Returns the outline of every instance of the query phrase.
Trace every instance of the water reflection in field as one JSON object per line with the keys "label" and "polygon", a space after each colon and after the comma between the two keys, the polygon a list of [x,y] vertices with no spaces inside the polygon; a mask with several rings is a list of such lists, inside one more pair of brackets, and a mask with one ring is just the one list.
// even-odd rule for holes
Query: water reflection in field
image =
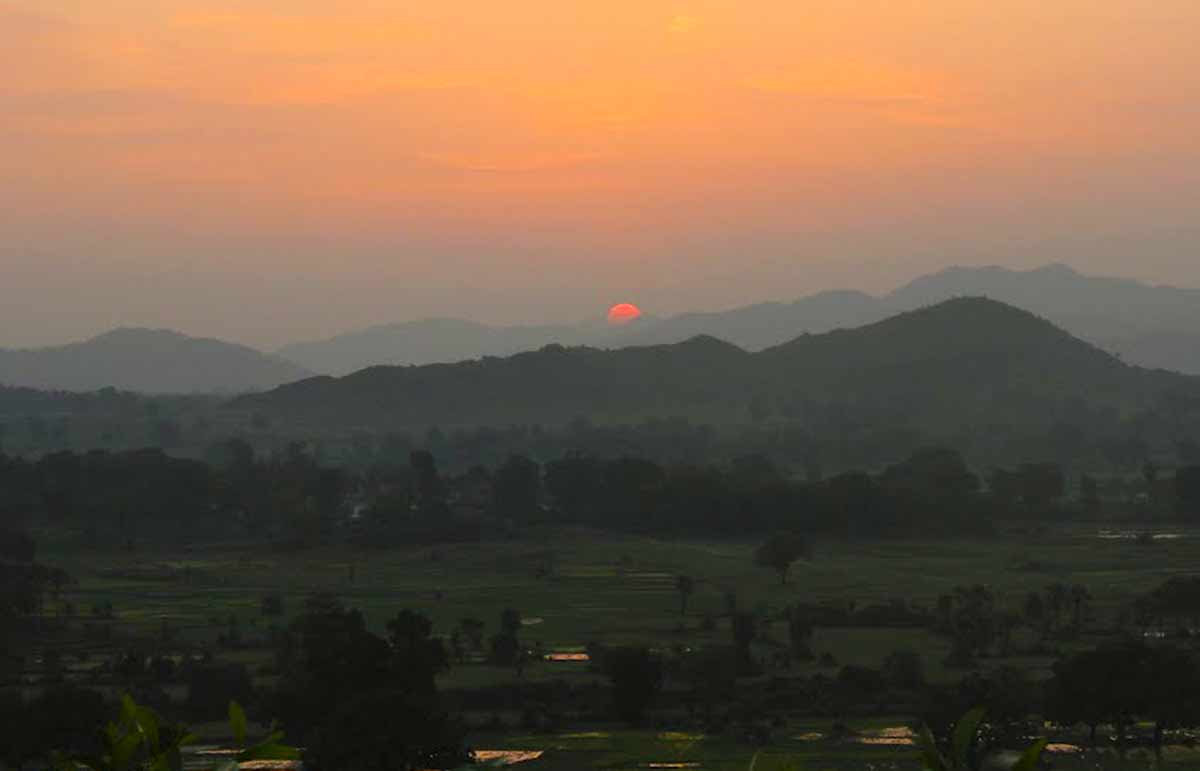
{"label": "water reflection in field", "polygon": [[872,746],[891,746],[906,747],[915,745],[916,736],[912,729],[906,726],[894,726],[872,731],[868,731],[856,737],[855,741],[860,744]]}
{"label": "water reflection in field", "polygon": [[1189,537],[1187,533],[1171,531],[1167,532],[1157,532],[1144,530],[1114,529],[1103,529],[1095,533],[1096,538],[1103,540],[1160,541],[1170,541],[1183,539]]}
{"label": "water reflection in field", "polygon": [[473,762],[495,766],[508,766],[539,759],[544,755],[544,751],[538,750],[476,750],[471,753]]}
{"label": "water reflection in field", "polygon": [[590,661],[590,655],[582,652],[557,652],[544,655],[544,660],[551,662],[570,662],[585,663]]}

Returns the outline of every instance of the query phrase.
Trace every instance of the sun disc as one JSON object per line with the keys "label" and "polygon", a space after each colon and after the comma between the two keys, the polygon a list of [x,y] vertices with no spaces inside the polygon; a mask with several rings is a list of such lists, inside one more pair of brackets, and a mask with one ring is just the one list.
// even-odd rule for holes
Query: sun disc
{"label": "sun disc", "polygon": [[627,324],[641,317],[642,312],[636,305],[629,303],[619,303],[610,308],[607,315],[608,324],[616,326]]}

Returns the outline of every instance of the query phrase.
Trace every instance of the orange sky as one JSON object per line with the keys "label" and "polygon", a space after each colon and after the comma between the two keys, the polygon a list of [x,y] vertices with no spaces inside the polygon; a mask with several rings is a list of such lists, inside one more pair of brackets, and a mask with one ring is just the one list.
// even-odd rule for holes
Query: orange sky
{"label": "orange sky", "polygon": [[1020,267],[1059,259],[1088,270],[1200,285],[1194,206],[1200,180],[1200,5],[1194,0],[843,0],[574,0],[334,3],[329,0],[0,0],[0,258],[10,279],[0,284],[0,345],[44,343],[82,336],[115,324],[159,325],[266,345],[365,324],[441,313],[498,321],[556,321],[598,314],[619,299],[658,313],[796,296],[832,285],[883,290],[919,272],[949,263],[998,262]]}

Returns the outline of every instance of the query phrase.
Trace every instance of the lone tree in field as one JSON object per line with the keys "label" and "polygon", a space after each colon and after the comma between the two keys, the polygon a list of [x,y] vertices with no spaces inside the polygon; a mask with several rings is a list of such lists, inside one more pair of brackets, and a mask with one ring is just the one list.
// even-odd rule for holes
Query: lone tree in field
{"label": "lone tree in field", "polygon": [[473,650],[477,652],[482,651],[483,647],[483,638],[485,626],[484,622],[473,616],[469,616],[463,618],[460,622],[460,628],[468,640]]}
{"label": "lone tree in field", "polygon": [[689,575],[677,575],[675,584],[676,590],[680,596],[680,611],[681,615],[686,615],[688,602],[695,589],[695,580]]}
{"label": "lone tree in field", "polygon": [[1079,583],[1070,587],[1071,622],[1072,630],[1076,633],[1081,631],[1087,618],[1090,605],[1092,598],[1087,588]]}
{"label": "lone tree in field", "polygon": [[500,631],[492,637],[490,657],[491,661],[494,665],[507,666],[518,665],[522,653],[518,636],[519,631],[522,625],[520,612],[511,608],[506,608],[501,612]]}
{"label": "lone tree in field", "polygon": [[758,548],[755,554],[755,563],[760,566],[771,568],[779,574],[781,585],[786,584],[791,565],[798,560],[807,558],[809,554],[809,548],[806,539],[798,534],[786,533],[780,533],[772,536]]}
{"label": "lone tree in field", "polygon": [[405,609],[401,611],[387,623],[388,641],[391,646],[396,665],[396,675],[398,682],[408,690],[423,693],[430,693],[436,690],[435,677],[449,668],[449,658],[441,640],[432,636],[432,622],[420,612]]}
{"label": "lone tree in field", "polygon": [[809,661],[815,658],[811,648],[811,641],[814,631],[809,612],[802,605],[787,609],[786,618],[788,629],[790,653],[793,659],[797,661]]}
{"label": "lone tree in field", "polygon": [[754,663],[751,650],[751,646],[758,635],[758,620],[752,613],[744,612],[737,612],[731,616],[731,631],[739,668],[742,673],[749,674],[754,671]]}

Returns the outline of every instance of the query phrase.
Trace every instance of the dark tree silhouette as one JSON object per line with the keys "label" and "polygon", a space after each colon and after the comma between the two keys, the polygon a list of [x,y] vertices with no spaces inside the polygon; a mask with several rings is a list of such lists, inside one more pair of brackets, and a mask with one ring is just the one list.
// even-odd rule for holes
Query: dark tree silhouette
{"label": "dark tree silhouette", "polygon": [[1089,728],[1090,743],[1095,746],[1097,726],[1110,722],[1118,732],[1119,742],[1143,706],[1145,693],[1144,645],[1120,645],[1079,653],[1055,663],[1047,712],[1052,720],[1067,725],[1081,723]]}
{"label": "dark tree silhouette", "polygon": [[814,627],[808,610],[800,606],[796,606],[788,609],[786,616],[789,638],[790,654],[795,661],[807,661],[814,658],[810,643],[814,631]]}
{"label": "dark tree silhouette", "polygon": [[522,652],[518,635],[521,628],[521,614],[516,609],[507,608],[502,611],[500,621],[500,631],[490,639],[490,659],[493,664],[501,666],[522,666]]}
{"label": "dark tree silhouette", "polygon": [[1028,512],[1032,512],[1043,508],[1064,495],[1066,483],[1064,474],[1061,467],[1052,463],[1039,463],[1037,464],[1025,464],[1019,467],[1017,471],[1020,494]]}
{"label": "dark tree silhouette", "polygon": [[1200,724],[1200,667],[1194,652],[1172,647],[1162,647],[1146,651],[1146,668],[1144,684],[1145,704],[1145,716],[1154,722],[1153,741],[1157,757],[1161,758],[1165,730],[1192,728]]}
{"label": "dark tree silhouette", "polygon": [[1045,604],[1040,593],[1035,592],[1031,592],[1026,596],[1023,608],[1023,617],[1026,624],[1035,629],[1041,630],[1043,626],[1046,613]]}
{"label": "dark tree silhouette", "polygon": [[1181,625],[1185,623],[1195,626],[1200,620],[1200,576],[1176,576],[1169,579],[1151,592],[1147,599],[1148,608],[1151,614],[1160,621],[1173,620]]}
{"label": "dark tree silhouette", "polygon": [[477,652],[482,651],[483,647],[484,622],[474,617],[464,617],[460,622],[460,627],[473,649]]}
{"label": "dark tree silhouette", "polygon": [[103,695],[99,692],[73,685],[52,685],[36,698],[26,701],[16,693],[0,694],[0,760],[17,769],[37,759],[48,760],[52,752],[57,751],[72,754],[87,754],[99,750],[98,734],[109,713]]}
{"label": "dark tree silhouette", "polygon": [[466,764],[469,758],[464,746],[464,732],[460,726],[428,699],[398,690],[376,689],[350,696],[345,702],[332,707],[332,713],[316,734],[304,757],[306,767],[319,771],[416,771],[420,769],[455,768]]}
{"label": "dark tree silhouette", "polygon": [[758,620],[753,614],[746,612],[734,612],[731,617],[731,631],[734,645],[737,655],[739,666],[742,672],[748,673],[754,670],[754,664],[751,652],[751,646],[758,635]]}
{"label": "dark tree silhouette", "polygon": [[680,615],[686,615],[688,602],[695,589],[695,581],[690,575],[676,575],[675,587],[680,599]]}
{"label": "dark tree silhouette", "polygon": [[296,740],[304,743],[328,713],[330,706],[346,700],[356,693],[376,687],[389,677],[391,652],[386,642],[368,632],[360,612],[310,603],[309,610],[290,625],[279,654],[281,677],[275,712],[279,716],[288,732]]}
{"label": "dark tree silhouette", "polygon": [[511,608],[507,608],[502,611],[500,621],[500,628],[502,633],[513,636],[517,635],[521,628],[522,624],[521,614],[518,610]]}
{"label": "dark tree silhouette", "polygon": [[618,716],[633,726],[640,724],[662,685],[663,671],[662,661],[645,648],[613,648],[608,651],[605,658],[605,669],[612,683],[614,708]]}
{"label": "dark tree silhouette", "polygon": [[432,623],[425,615],[411,610],[401,610],[387,625],[388,637],[395,659],[395,676],[397,685],[407,693],[428,694],[436,690],[435,677],[449,668],[449,660],[442,641],[432,637]]}
{"label": "dark tree silhouette", "polygon": [[445,652],[440,650],[440,642],[430,640],[421,615],[413,613],[400,613],[391,625],[394,645],[368,631],[361,613],[344,607],[332,598],[320,596],[308,599],[304,613],[295,619],[281,639],[277,655],[281,677],[274,698],[274,714],[278,715],[289,735],[306,744],[329,716],[331,705],[346,703],[357,695],[378,690],[395,691],[413,699],[429,701],[435,692],[433,685],[436,673],[445,666]]}
{"label": "dark tree silhouette", "polygon": [[885,678],[892,687],[904,689],[916,689],[924,686],[925,680],[923,663],[919,654],[910,650],[896,650],[889,654],[883,661],[883,674]]}
{"label": "dark tree silhouette", "polygon": [[526,457],[514,455],[496,470],[493,492],[496,514],[502,518],[516,522],[526,522],[535,518],[538,508],[541,486],[541,470],[538,464]]}
{"label": "dark tree silhouette", "polygon": [[772,536],[759,547],[755,554],[755,564],[775,570],[779,575],[781,585],[786,584],[790,568],[793,563],[809,555],[809,548],[806,539],[798,534],[786,533],[781,533]]}
{"label": "dark tree silhouette", "polygon": [[1177,469],[1175,476],[1175,495],[1178,514],[1183,517],[1192,518],[1200,517],[1200,466],[1192,465]]}
{"label": "dark tree silhouette", "polygon": [[443,492],[443,487],[434,456],[428,450],[415,450],[410,455],[410,466],[415,478],[415,487],[419,506],[425,507],[432,506],[435,502],[440,500]]}

